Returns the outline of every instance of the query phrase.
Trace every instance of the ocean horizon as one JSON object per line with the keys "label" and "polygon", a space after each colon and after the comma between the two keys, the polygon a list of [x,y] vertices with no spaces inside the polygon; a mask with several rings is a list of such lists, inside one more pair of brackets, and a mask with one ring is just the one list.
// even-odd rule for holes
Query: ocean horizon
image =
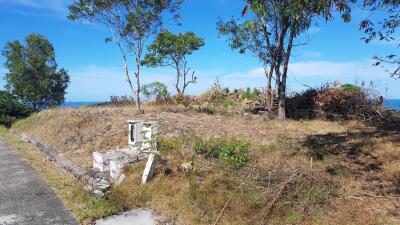
{"label": "ocean horizon", "polygon": [[399,111],[400,111],[400,99],[388,99],[384,100],[384,102],[385,108],[392,109]]}

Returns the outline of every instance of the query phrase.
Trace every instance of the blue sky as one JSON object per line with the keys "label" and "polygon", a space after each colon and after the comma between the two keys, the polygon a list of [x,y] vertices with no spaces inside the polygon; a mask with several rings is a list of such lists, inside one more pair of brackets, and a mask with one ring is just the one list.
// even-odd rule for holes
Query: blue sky
{"label": "blue sky", "polygon": [[[0,48],[4,46],[7,41],[22,40],[27,35],[34,32],[46,36],[54,45],[59,66],[68,70],[71,76],[71,83],[68,89],[67,101],[101,101],[108,100],[110,95],[130,95],[122,70],[121,56],[113,44],[105,44],[104,40],[108,35],[108,31],[101,25],[69,21],[66,17],[68,12],[67,5],[72,1],[66,0],[0,0]],[[382,55],[395,51],[395,45],[376,41],[367,45],[360,39],[364,35],[358,29],[358,23],[368,13],[361,10],[355,10],[352,23],[345,24],[338,18],[331,22],[316,21],[303,39],[307,39],[307,45],[296,47],[290,66],[288,86],[289,92],[304,90],[304,85],[317,87],[323,83],[338,80],[345,82],[373,81],[383,96],[390,98],[400,98],[400,80],[389,78],[384,68],[372,67],[372,57],[377,54]],[[244,4],[242,0],[188,0],[181,8],[182,26],[178,27],[172,24],[166,24],[167,28],[174,32],[192,31],[205,39],[206,46],[190,57],[190,66],[197,71],[199,81],[197,85],[189,87],[188,93],[194,94],[208,89],[217,77],[223,85],[234,88],[255,87],[264,87],[265,79],[257,59],[249,55],[241,55],[236,51],[232,51],[225,40],[218,37],[216,29],[216,22],[219,17],[226,19],[239,17]],[[144,69],[142,77],[143,83],[158,81],[165,82],[173,93],[174,71],[166,68]],[[3,66],[4,58],[0,57],[0,88],[4,86],[3,78],[6,71]]]}

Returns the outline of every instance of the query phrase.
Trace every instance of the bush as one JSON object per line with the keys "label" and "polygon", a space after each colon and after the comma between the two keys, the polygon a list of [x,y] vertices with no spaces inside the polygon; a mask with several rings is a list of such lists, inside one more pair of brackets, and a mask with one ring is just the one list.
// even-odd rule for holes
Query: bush
{"label": "bush", "polygon": [[218,158],[227,162],[237,167],[242,167],[246,165],[250,162],[250,154],[249,152],[250,144],[238,140],[232,139],[217,139],[205,141],[198,138],[194,145],[194,149],[196,153],[204,156],[210,158]]}
{"label": "bush", "polygon": [[169,96],[168,90],[166,85],[160,82],[155,82],[147,84],[146,84],[142,86],[142,90],[144,95],[147,99],[153,99],[157,101],[158,102],[164,102]]}
{"label": "bush", "polygon": [[18,102],[16,98],[6,91],[0,91],[0,125],[4,125],[8,127],[10,127],[15,120],[20,119],[28,117],[33,111],[30,107],[22,103]]}

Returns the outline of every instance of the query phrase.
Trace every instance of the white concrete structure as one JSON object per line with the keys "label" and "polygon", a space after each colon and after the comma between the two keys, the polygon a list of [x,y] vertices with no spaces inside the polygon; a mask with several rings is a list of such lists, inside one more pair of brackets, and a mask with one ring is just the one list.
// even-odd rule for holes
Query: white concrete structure
{"label": "white concrete structure", "polygon": [[115,183],[119,184],[124,179],[123,168],[132,164],[144,157],[148,157],[148,161],[142,177],[142,182],[145,183],[149,181],[153,177],[155,165],[155,158],[158,153],[157,148],[157,141],[158,125],[154,122],[147,122],[132,120],[128,121],[129,129],[128,139],[129,149],[121,149],[115,150],[105,153],[93,152],[93,168],[94,168],[101,172],[109,172],[111,180]]}
{"label": "white concrete structure", "polygon": [[142,175],[142,183],[146,183],[151,180],[154,174],[155,165],[156,161],[155,156],[157,155],[154,153],[150,153],[149,158],[148,156],[148,161],[147,161],[145,169]]}
{"label": "white concrete structure", "polygon": [[112,152],[106,153],[94,152],[92,153],[93,159],[93,168],[97,169],[101,172],[106,172],[110,171],[110,166],[109,168],[110,160],[114,158],[115,158],[115,154]]}
{"label": "white concrete structure", "polygon": [[100,219],[95,222],[96,225],[155,225],[157,224],[157,220],[162,219],[158,216],[155,216],[150,210],[146,209],[136,209],[134,210],[122,213],[121,215],[117,215],[106,218]]}

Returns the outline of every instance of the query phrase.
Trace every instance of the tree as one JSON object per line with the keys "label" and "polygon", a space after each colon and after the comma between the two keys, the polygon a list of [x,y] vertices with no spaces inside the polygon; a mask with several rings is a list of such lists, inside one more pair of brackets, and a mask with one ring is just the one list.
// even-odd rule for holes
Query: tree
{"label": "tree", "polygon": [[[372,14],[384,14],[383,18],[376,21],[372,21],[373,16],[371,14],[368,19],[363,20],[360,24],[360,29],[364,30],[366,35],[367,36],[363,38],[367,44],[372,41],[378,39],[379,41],[383,41],[396,43],[396,49],[400,49],[400,44],[398,41],[398,33],[396,32],[400,26],[400,0],[364,0],[363,8],[370,10]],[[394,67],[389,73],[391,77],[400,77],[400,56],[394,53],[386,56],[374,56],[375,61],[376,61],[374,65],[376,66],[384,64],[390,65]]]}
{"label": "tree", "polygon": [[66,70],[64,69],[57,70],[57,64],[55,60],[55,52],[52,44],[44,37],[38,34],[30,34],[25,39],[26,46],[23,46],[18,40],[13,42],[8,42],[5,47],[2,53],[6,58],[5,66],[8,70],[5,76],[6,84],[6,89],[24,103],[31,105],[36,110],[57,106],[62,104],[65,99],[66,90],[68,86],[70,78]]}
{"label": "tree", "polygon": [[[247,0],[247,5],[242,14],[246,15],[248,11],[252,12],[247,21],[241,24],[236,20],[232,20],[225,23],[221,21],[218,22],[218,28],[221,34],[229,37],[232,48],[237,49],[242,53],[248,50],[258,57],[265,67],[269,64],[267,87],[267,93],[269,93],[272,76],[275,75],[278,96],[279,100],[278,113],[278,118],[282,120],[286,118],[285,108],[287,75],[290,58],[295,39],[309,28],[314,18],[322,16],[326,19],[331,19],[333,8],[343,13],[342,16],[345,21],[350,21],[350,10],[349,6],[341,1],[321,0]],[[267,101],[271,105],[270,94]]]}
{"label": "tree", "polygon": [[10,127],[13,122],[18,119],[21,119],[27,117],[31,114],[33,110],[28,106],[20,102],[12,95],[6,91],[0,91],[0,124],[5,126]]}
{"label": "tree", "polygon": [[[150,67],[165,66],[169,66],[173,67],[176,71],[176,81],[175,85],[178,95],[184,95],[186,89],[189,84],[197,82],[197,78],[195,75],[195,71],[192,71],[188,66],[187,60],[187,56],[191,55],[195,51],[199,50],[200,47],[204,46],[204,42],[203,38],[197,37],[194,33],[190,32],[175,34],[171,33],[165,29],[164,31],[160,33],[152,44],[148,48],[148,52],[145,56],[145,59],[143,60],[143,64]],[[192,76],[188,77],[190,72]]]}
{"label": "tree", "polygon": [[143,85],[143,93],[147,99],[150,99],[154,98],[155,100],[164,101],[169,97],[169,95],[168,90],[166,85],[160,82],[151,82],[153,83]]}
{"label": "tree", "polygon": [[[70,12],[69,19],[74,20],[87,20],[91,22],[99,23],[105,25],[110,30],[111,36],[105,41],[113,41],[117,46],[122,56],[125,76],[136,102],[136,109],[138,113],[142,113],[140,99],[141,87],[140,78],[142,57],[146,41],[153,35],[157,34],[160,30],[163,24],[163,20],[167,12],[173,14],[174,20],[178,18],[177,11],[183,0],[108,0],[104,1],[94,0],[75,0],[69,7]],[[128,54],[133,56],[136,66],[134,76],[136,79],[136,90],[134,89],[129,71],[128,60]]]}

